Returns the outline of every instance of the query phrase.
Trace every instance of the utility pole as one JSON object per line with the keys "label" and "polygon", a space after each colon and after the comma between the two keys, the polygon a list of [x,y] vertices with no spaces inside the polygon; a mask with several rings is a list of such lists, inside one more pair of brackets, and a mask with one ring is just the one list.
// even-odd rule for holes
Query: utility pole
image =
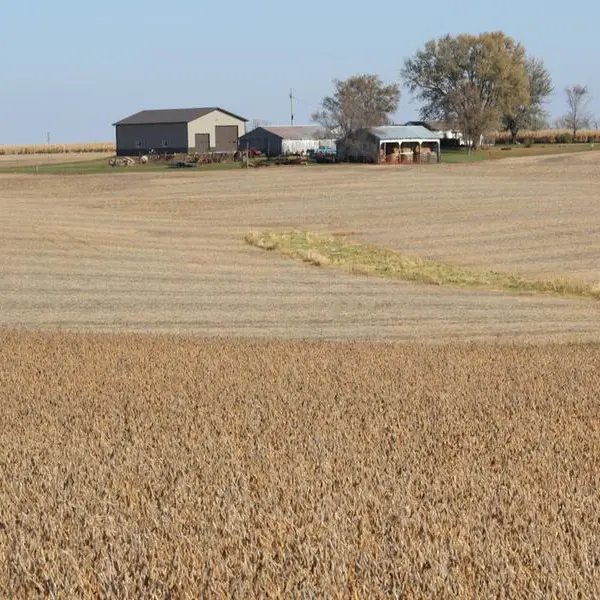
{"label": "utility pole", "polygon": [[50,137],[50,132],[47,132],[47,137],[46,135],[47,140],[47,144],[50,145],[51,135]]}
{"label": "utility pole", "polygon": [[290,89],[290,95],[289,93],[290,103],[291,126],[295,125],[294,124],[294,104],[293,89]]}

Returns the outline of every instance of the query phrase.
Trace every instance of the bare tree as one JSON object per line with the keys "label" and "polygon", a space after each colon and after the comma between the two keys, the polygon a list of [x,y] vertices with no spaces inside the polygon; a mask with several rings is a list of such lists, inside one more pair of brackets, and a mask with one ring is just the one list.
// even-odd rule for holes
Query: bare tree
{"label": "bare tree", "polygon": [[260,127],[267,127],[271,125],[271,123],[267,121],[258,119],[252,119],[249,124],[247,131],[249,132]]}
{"label": "bare tree", "polygon": [[344,80],[334,80],[334,94],[323,98],[320,111],[316,112],[312,115],[312,120],[318,123],[328,130],[336,132],[341,137],[345,137],[362,129],[383,125],[390,123],[390,115],[396,111],[400,100],[400,90],[397,84],[385,85],[378,75],[357,75]]}
{"label": "bare tree", "polygon": [[575,139],[577,131],[591,126],[591,116],[588,111],[588,107],[591,100],[591,96],[587,87],[578,84],[565,88],[567,112],[560,120],[560,124],[564,127],[571,130]]}

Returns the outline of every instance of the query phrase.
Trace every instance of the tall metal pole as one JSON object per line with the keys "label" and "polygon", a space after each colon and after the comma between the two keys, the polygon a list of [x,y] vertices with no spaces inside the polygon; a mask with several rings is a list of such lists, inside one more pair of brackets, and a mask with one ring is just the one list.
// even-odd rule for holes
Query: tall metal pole
{"label": "tall metal pole", "polygon": [[293,89],[290,89],[290,95],[289,93],[290,103],[291,126],[295,125],[294,124],[294,106]]}

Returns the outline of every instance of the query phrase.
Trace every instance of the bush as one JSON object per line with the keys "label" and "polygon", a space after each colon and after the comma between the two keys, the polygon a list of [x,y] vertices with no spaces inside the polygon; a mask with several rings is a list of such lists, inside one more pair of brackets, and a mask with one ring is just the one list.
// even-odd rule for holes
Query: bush
{"label": "bush", "polygon": [[574,140],[572,134],[570,133],[562,133],[558,135],[556,139],[557,143],[562,144],[572,144]]}
{"label": "bush", "polygon": [[527,137],[524,142],[524,144],[526,148],[530,148],[534,145],[534,141],[533,138],[529,137]]}
{"label": "bush", "polygon": [[460,140],[458,139],[442,138],[440,141],[440,145],[441,149],[460,149]]}

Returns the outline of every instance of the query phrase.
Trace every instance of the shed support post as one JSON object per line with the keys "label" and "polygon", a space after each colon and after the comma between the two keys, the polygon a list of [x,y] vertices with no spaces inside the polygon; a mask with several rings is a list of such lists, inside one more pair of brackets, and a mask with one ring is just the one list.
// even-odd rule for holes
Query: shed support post
{"label": "shed support post", "polygon": [[437,140],[437,163],[439,164],[441,161],[441,141],[439,140]]}
{"label": "shed support post", "polygon": [[418,142],[419,146],[419,164],[422,164],[423,162],[422,149],[422,141],[420,141]]}

